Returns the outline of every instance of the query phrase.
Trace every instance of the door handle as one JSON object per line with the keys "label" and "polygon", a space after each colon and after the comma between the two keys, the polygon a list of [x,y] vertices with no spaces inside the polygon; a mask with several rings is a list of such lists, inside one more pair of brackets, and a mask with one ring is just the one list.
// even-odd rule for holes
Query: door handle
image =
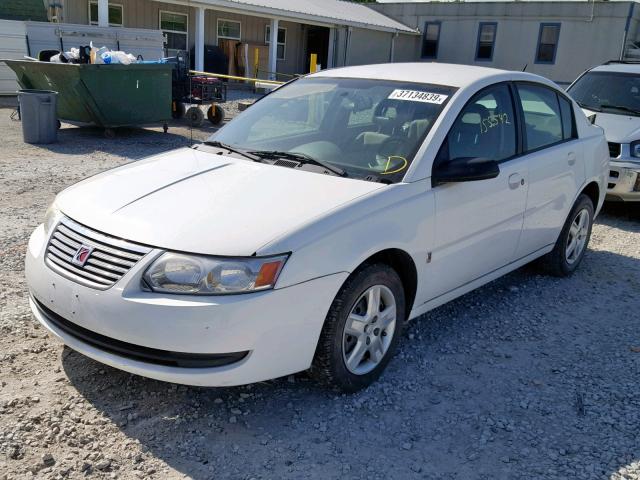
{"label": "door handle", "polygon": [[508,181],[510,189],[515,189],[519,187],[520,185],[524,185],[524,180],[519,173],[514,173],[509,176]]}
{"label": "door handle", "polygon": [[574,152],[570,152],[567,157],[569,166],[573,166],[576,162],[576,155]]}

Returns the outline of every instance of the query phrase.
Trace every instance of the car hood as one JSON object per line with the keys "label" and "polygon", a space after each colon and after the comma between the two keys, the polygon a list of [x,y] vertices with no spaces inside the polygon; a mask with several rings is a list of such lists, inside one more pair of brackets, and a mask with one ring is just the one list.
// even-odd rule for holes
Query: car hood
{"label": "car hood", "polygon": [[583,110],[587,116],[596,115],[595,124],[603,128],[605,132],[605,136],[608,142],[623,143],[630,143],[640,139],[640,117],[621,114],[615,114],[592,111],[584,108]]}
{"label": "car hood", "polygon": [[188,148],[183,148],[113,169],[89,178],[63,191],[56,199],[57,206],[65,215],[86,226],[111,235],[156,247],[195,253],[234,256],[252,255],[267,243],[354,199],[384,187],[382,184],[269,165]]}

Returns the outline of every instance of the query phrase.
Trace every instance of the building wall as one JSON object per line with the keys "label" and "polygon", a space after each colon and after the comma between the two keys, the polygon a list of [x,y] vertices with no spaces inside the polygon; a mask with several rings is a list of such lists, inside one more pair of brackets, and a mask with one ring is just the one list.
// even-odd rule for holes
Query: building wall
{"label": "building wall", "polygon": [[[124,27],[135,28],[159,29],[159,19],[160,11],[167,11],[189,14],[188,27],[189,48],[193,47],[195,42],[195,9],[185,6],[148,0],[115,0],[109,2],[123,5],[123,19]],[[242,15],[206,9],[205,14],[205,45],[217,45],[217,22],[218,18],[241,21],[241,42],[264,44],[266,26],[270,23],[270,19],[254,16]],[[302,25],[292,22],[280,22],[280,27],[287,29],[287,34],[285,52],[285,60],[277,61],[277,71],[285,73],[298,73],[302,71],[303,41]],[[65,23],[88,24],[88,6],[89,0],[65,0]]]}
{"label": "building wall", "polygon": [[400,34],[396,37],[394,51],[394,62],[413,62],[419,54],[421,41],[421,37],[417,35],[412,35]]}
{"label": "building wall", "polygon": [[[123,5],[123,26],[129,28],[159,29],[159,13],[161,10],[189,14],[188,23],[188,35],[190,47],[195,41],[195,10],[185,6],[167,3],[163,3],[147,0],[115,0],[108,3]],[[89,0],[65,0],[64,5],[64,23],[89,24]]]}
{"label": "building wall", "polygon": [[[349,65],[359,65],[381,63],[388,63],[390,59],[391,40],[394,33],[357,28],[352,28],[348,48],[348,53],[345,58],[347,27],[336,27],[335,32],[336,40],[335,44],[336,48],[334,56],[334,67]],[[419,49],[421,37],[417,35],[407,34],[398,34],[395,40],[394,55],[393,62],[415,61],[415,56]]]}
{"label": "building wall", "polygon": [[389,62],[390,58],[390,53],[392,33],[371,30],[358,28],[352,28],[347,59],[347,65],[357,65]]}
{"label": "building wall", "polygon": [[[374,8],[406,24],[423,30],[426,21],[439,21],[441,25],[437,59],[428,61],[459,63],[517,70],[522,69],[545,76],[559,83],[567,84],[574,80],[582,71],[611,59],[617,59],[621,52],[624,31],[630,11],[631,2],[505,2],[457,3],[404,3],[376,4]],[[535,59],[539,33],[540,23],[561,23],[560,35],[554,64],[536,64]],[[475,60],[479,23],[488,21],[498,23],[492,61]],[[639,5],[630,20],[630,39],[636,39],[640,15]],[[408,45],[406,55],[420,60],[420,43],[416,46]]]}
{"label": "building wall", "polygon": [[[217,45],[217,23],[218,19],[224,19],[237,21],[241,21],[241,41],[247,43],[265,45],[265,34],[266,26],[270,24],[270,19],[256,16],[240,15],[227,12],[221,12],[213,10],[205,10],[205,44],[210,45]],[[302,25],[297,23],[280,21],[279,28],[286,28],[285,60],[277,60],[277,71],[283,73],[300,73],[302,68],[303,42]]]}

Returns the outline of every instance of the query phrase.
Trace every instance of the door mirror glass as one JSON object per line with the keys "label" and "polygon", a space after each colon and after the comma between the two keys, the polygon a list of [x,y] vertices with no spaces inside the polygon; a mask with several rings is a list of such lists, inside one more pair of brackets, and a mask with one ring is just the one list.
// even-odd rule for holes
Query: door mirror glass
{"label": "door mirror glass", "polygon": [[463,158],[458,158],[442,164],[432,174],[435,184],[475,181],[490,179],[498,176],[500,172],[499,165],[497,161],[485,158],[477,157],[465,157]]}

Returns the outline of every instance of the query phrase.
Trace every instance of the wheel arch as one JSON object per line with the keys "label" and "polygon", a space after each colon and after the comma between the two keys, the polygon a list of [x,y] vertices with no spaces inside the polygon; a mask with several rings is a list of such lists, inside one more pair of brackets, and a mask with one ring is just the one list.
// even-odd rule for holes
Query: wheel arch
{"label": "wheel arch", "polygon": [[591,181],[581,190],[580,194],[584,194],[588,196],[592,202],[594,210],[595,212],[597,209],[599,204],[600,194],[600,187],[596,181]]}
{"label": "wheel arch", "polygon": [[390,248],[380,251],[370,256],[357,267],[354,272],[359,270],[366,265],[377,263],[385,264],[397,272],[402,282],[405,294],[406,308],[406,319],[408,319],[416,297],[418,277],[417,267],[411,255],[404,250],[397,248]]}

